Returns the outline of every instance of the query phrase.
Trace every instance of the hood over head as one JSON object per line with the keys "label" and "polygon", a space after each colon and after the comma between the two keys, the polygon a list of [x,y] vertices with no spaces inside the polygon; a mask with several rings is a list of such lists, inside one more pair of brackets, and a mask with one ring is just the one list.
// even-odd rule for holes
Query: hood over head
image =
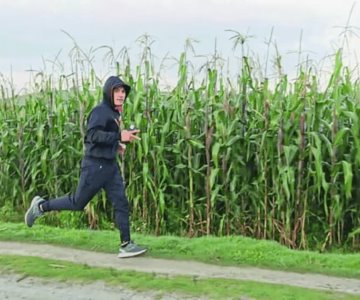
{"label": "hood over head", "polygon": [[122,87],[124,88],[126,93],[126,97],[125,100],[127,98],[129,93],[130,93],[131,87],[121,80],[119,77],[115,76],[110,76],[106,81],[103,88],[103,100],[109,105],[113,108],[114,108],[113,94],[113,90],[118,87]]}

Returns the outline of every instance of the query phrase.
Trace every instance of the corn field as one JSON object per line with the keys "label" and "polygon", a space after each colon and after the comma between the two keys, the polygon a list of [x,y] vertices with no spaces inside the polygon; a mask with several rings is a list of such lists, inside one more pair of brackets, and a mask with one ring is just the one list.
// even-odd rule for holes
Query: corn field
{"label": "corn field", "polygon": [[[171,90],[165,91],[159,86],[159,72],[155,71],[149,47],[145,47],[140,65],[132,66],[126,54],[120,59],[109,52],[108,57],[114,71],[134,88],[125,106],[124,123],[127,127],[133,123],[141,130],[141,141],[129,145],[124,160],[119,159],[126,183],[134,230],[156,234],[173,234],[192,237],[206,235],[242,235],[262,239],[275,240],[292,248],[307,248],[338,246],[360,247],[360,192],[358,183],[360,179],[360,85],[342,63],[341,50],[335,56],[333,71],[326,87],[322,89],[318,86],[318,79],[311,69],[300,69],[296,78],[290,82],[286,74],[279,74],[273,85],[268,79],[256,77],[254,60],[245,54],[241,59],[241,66],[235,78],[229,78],[218,65],[216,59],[205,64],[200,83],[189,65],[187,48],[179,57],[177,83]],[[87,114],[101,100],[103,80],[98,79],[90,58],[76,47],[71,51],[72,73],[68,75],[39,72],[33,78],[32,93],[17,96],[7,81],[2,80],[0,100],[0,128],[1,132],[0,153],[0,207],[9,207],[21,213],[25,212],[33,196],[55,197],[75,190],[83,151],[83,140]],[[112,220],[112,209],[104,194],[99,193],[87,206],[84,213],[70,213],[76,223],[95,228]],[[61,226],[61,214],[51,213],[46,222]]]}

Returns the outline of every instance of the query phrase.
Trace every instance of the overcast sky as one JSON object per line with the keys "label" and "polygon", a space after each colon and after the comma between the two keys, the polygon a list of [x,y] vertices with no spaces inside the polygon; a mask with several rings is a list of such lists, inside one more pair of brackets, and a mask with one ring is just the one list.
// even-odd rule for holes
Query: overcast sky
{"label": "overcast sky", "polygon": [[168,53],[177,58],[184,46],[185,38],[192,38],[200,42],[195,45],[196,54],[209,54],[213,52],[215,38],[220,53],[226,57],[232,50],[231,33],[225,30],[231,29],[252,37],[248,44],[252,51],[262,57],[266,49],[265,41],[269,39],[271,30],[280,53],[289,61],[287,68],[295,68],[296,56],[295,52],[299,47],[300,36],[302,31],[302,50],[317,61],[333,53],[336,48],[340,46],[342,41],[341,34],[354,4],[354,9],[350,21],[350,25],[354,34],[350,36],[351,63],[355,64],[357,60],[357,52],[360,47],[359,35],[360,21],[360,0],[194,0],[29,0],[0,0],[0,73],[8,76],[12,70],[15,83],[20,87],[28,77],[27,69],[42,69],[42,59],[53,59],[60,50],[65,54],[69,52],[73,45],[72,41],[62,30],[72,35],[80,46],[85,50],[103,45],[108,45],[119,51],[123,47],[129,47],[136,55],[139,50],[135,42],[138,37],[146,33],[152,36],[155,41],[152,47],[154,54],[161,57]]}

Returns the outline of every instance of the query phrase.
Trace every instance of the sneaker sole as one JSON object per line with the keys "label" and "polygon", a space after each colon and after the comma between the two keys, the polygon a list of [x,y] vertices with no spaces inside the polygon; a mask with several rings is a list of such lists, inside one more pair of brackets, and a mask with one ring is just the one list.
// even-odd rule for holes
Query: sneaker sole
{"label": "sneaker sole", "polygon": [[30,226],[27,222],[27,217],[30,212],[32,207],[33,207],[35,201],[39,198],[40,198],[39,196],[35,196],[32,200],[29,208],[25,214],[24,219],[25,223],[28,227],[32,227],[33,224],[31,225]]}
{"label": "sneaker sole", "polygon": [[143,250],[138,252],[128,253],[119,253],[117,257],[120,258],[128,258],[138,256],[143,254],[148,250],[146,249]]}

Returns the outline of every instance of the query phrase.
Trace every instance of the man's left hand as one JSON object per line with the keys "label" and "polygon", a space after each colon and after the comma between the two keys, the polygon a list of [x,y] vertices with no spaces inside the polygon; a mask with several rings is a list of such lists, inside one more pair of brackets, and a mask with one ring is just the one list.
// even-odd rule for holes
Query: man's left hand
{"label": "man's left hand", "polygon": [[121,142],[130,142],[134,140],[140,140],[142,139],[135,134],[137,134],[141,131],[136,129],[134,130],[121,130]]}

